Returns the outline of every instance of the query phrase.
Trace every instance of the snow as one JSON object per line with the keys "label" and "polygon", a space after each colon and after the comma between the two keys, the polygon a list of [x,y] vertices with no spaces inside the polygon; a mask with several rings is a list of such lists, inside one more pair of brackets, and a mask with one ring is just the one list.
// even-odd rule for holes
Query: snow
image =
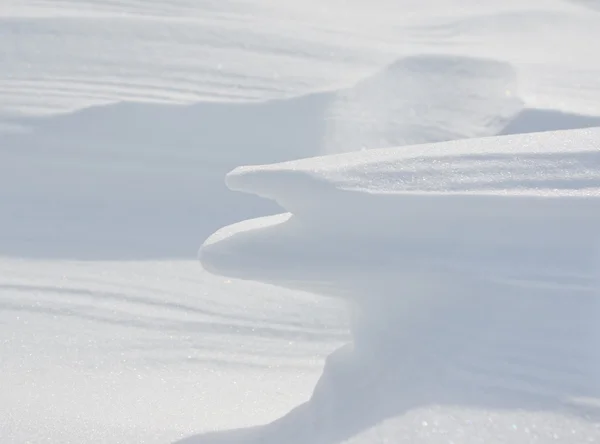
{"label": "snow", "polygon": [[195,431],[246,426],[273,420],[303,400],[313,387],[320,371],[319,358],[346,340],[343,318],[332,306],[309,294],[288,293],[286,304],[281,303],[279,289],[214,278],[199,269],[197,262],[191,260],[103,261],[38,260],[3,258],[0,262],[1,373],[0,434],[5,442],[102,442],[119,443],[140,442],[170,442]]}
{"label": "snow", "polygon": [[[374,436],[394,442],[448,442],[440,439],[459,439],[463,442],[502,442],[508,436],[517,443],[563,435],[563,443],[573,439],[572,430],[593,441],[600,439],[600,378],[599,329],[600,211],[600,128],[474,139],[312,158],[265,166],[240,167],[227,176],[229,187],[276,200],[288,213],[228,226],[207,240],[201,251],[202,266],[218,275],[259,281],[345,299],[352,305],[352,348],[344,347],[330,357],[310,401],[278,422],[264,428],[255,442],[274,442],[286,435],[285,442],[342,442],[392,416],[394,424],[349,442],[373,442]],[[436,425],[419,432],[414,429],[415,417]],[[465,417],[476,422],[471,431],[463,432]],[[513,409],[524,411],[514,420]],[[459,415],[450,422],[446,416]]]}
{"label": "snow", "polygon": [[190,103],[201,101],[279,98],[350,85],[402,57],[417,54],[447,54],[491,58],[513,64],[518,74],[522,97],[529,106],[598,116],[600,83],[595,62],[598,12],[592,2],[538,1],[525,3],[515,0],[499,3],[483,3],[473,0],[458,3],[452,0],[406,1],[378,0],[374,2],[332,0],[326,4],[310,1],[291,5],[269,0],[235,1],[139,1],[103,2],[92,0],[8,0],[0,8],[0,53],[4,69],[0,75],[3,110],[25,113],[51,113],[124,100],[149,102]]}
{"label": "snow", "polygon": [[[600,127],[599,9],[592,1],[481,2],[476,0],[279,2],[270,0],[190,1],[4,0],[0,6],[0,388],[0,441],[4,443],[165,442],[315,442],[339,439],[354,442],[432,442],[455,432],[454,441],[474,440],[523,442],[575,435],[595,442],[598,429],[580,410],[595,404],[594,356],[597,264],[597,130],[515,136],[519,133]],[[457,390],[445,393],[442,383],[430,387],[439,405],[427,406],[405,393],[393,374],[375,376],[370,365],[382,362],[381,355],[361,355],[376,338],[399,339],[385,325],[410,308],[412,326],[431,326],[429,307],[452,308],[437,305],[439,288],[457,289],[483,287],[488,298],[446,319],[449,342],[437,344],[447,352],[438,357],[481,384],[497,382],[497,389],[485,399],[460,389],[459,376],[447,376]],[[421,390],[440,365],[420,365],[428,356],[417,354],[413,365],[388,367],[423,376],[413,387]],[[398,268],[405,285],[430,297],[400,299],[408,308],[389,306],[389,288],[397,288]],[[504,397],[515,404],[499,412],[496,402],[509,384],[521,394],[524,379],[533,381],[526,415],[521,397]],[[348,399],[373,400],[355,412],[359,419],[346,422],[346,413],[331,414]],[[493,354],[481,355],[488,338],[509,332],[505,320],[515,327]],[[215,275],[207,272],[196,261],[198,247],[216,230],[200,255]],[[576,400],[577,417],[563,414],[568,404],[557,392]],[[543,411],[533,409],[541,392],[554,396]],[[501,356],[539,350],[528,362]],[[473,314],[479,309],[497,313],[497,323]],[[454,141],[428,147],[429,158],[412,144]],[[443,340],[425,327],[418,333],[423,340]],[[389,397],[368,396],[370,387],[384,387]],[[568,290],[579,297],[581,305],[559,298]],[[471,344],[459,361],[456,344]],[[513,295],[505,306],[497,301],[499,294]],[[522,306],[518,323],[508,309]],[[545,322],[531,310],[546,307]],[[576,370],[583,375],[579,384],[571,377]],[[364,381],[363,391],[346,387]]]}
{"label": "snow", "polygon": [[[573,132],[552,132],[506,137],[484,138],[472,141],[463,140],[429,145],[421,145],[365,151],[343,155],[312,158],[261,167],[240,167],[228,175],[227,184],[234,190],[247,191],[276,200],[285,207],[286,197],[292,195],[290,204],[294,205],[294,198],[298,193],[297,188],[312,195],[311,185],[321,189],[378,194],[455,194],[486,195],[491,194],[560,197],[566,194],[576,197],[598,196],[600,189],[600,148],[597,129]],[[288,185],[290,178],[283,184],[277,183],[280,177],[293,177],[293,185]]]}

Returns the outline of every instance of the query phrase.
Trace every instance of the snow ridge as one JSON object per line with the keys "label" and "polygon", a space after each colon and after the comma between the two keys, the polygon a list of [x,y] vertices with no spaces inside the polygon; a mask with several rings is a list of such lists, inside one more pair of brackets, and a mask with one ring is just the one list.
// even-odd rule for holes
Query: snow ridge
{"label": "snow ridge", "polygon": [[327,156],[273,165],[238,168],[227,177],[229,187],[273,199],[292,213],[246,222],[219,231],[205,243],[200,253],[203,266],[217,274],[265,282],[342,298],[353,307],[352,344],[332,354],[310,401],[264,429],[253,442],[271,442],[266,437],[275,430],[296,442],[337,443],[392,417],[432,405],[487,409],[492,411],[522,409],[525,415],[568,414],[593,422],[600,420],[600,357],[596,351],[600,336],[599,261],[600,129],[582,130],[482,139]]}

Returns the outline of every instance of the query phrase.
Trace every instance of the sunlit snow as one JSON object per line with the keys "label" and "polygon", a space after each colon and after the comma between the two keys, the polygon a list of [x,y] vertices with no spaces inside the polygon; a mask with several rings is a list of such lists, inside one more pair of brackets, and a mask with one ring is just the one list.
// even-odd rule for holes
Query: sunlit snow
{"label": "sunlit snow", "polygon": [[600,9],[594,1],[564,0],[486,2],[471,0],[192,1],[4,0],[0,6],[0,443],[234,443],[293,444],[600,442],[599,272],[600,133],[591,127],[600,126]]}

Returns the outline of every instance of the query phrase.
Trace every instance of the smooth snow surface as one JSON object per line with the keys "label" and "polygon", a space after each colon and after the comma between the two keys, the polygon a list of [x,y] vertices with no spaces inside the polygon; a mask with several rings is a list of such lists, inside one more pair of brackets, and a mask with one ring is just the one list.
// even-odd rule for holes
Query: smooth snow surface
{"label": "smooth snow surface", "polygon": [[[349,442],[372,442],[373,436],[393,442],[505,442],[530,442],[534,439],[572,441],[573,433],[595,442],[600,439],[600,289],[600,128],[481,139],[369,151],[236,169],[226,179],[231,188],[274,199],[291,213],[233,225],[209,238],[202,249],[202,264],[217,274],[266,282],[343,298],[350,302],[354,312],[352,324],[353,347],[346,346],[331,356],[310,401],[276,422],[257,432],[253,442],[274,442],[286,435],[285,442],[340,442],[391,417],[397,417],[392,426],[365,433],[366,438]],[[414,429],[415,421],[426,425]]]}
{"label": "smooth snow surface", "polygon": [[[523,149],[530,154],[475,160],[440,153],[436,166],[409,147],[403,159],[397,151],[319,160],[229,177],[230,186],[264,194],[268,199],[228,190],[222,178],[235,167],[288,161],[326,154],[500,135],[600,126],[600,9],[595,1],[365,0],[294,1],[258,0],[2,0],[0,4],[0,443],[169,443],[188,436],[188,442],[314,442],[341,439],[383,441],[376,423],[408,406],[376,404],[350,428],[331,422],[347,381],[363,381],[374,375],[362,366],[381,360],[361,357],[348,347],[330,353],[349,341],[347,298],[360,302],[361,285],[369,288],[373,311],[356,310],[353,338],[363,338],[387,301],[389,270],[403,269],[404,286],[429,283],[452,288],[468,284],[448,275],[449,262],[470,272],[475,264],[499,277],[500,282],[551,288],[547,325],[536,325],[533,333],[516,327],[514,335],[555,335],[554,326],[573,326],[551,310],[561,287],[584,295],[593,286],[587,271],[594,244],[595,210],[587,199],[572,197],[595,186],[593,155],[595,132],[575,133],[571,152],[565,135],[532,136],[521,143],[496,142],[498,150]],[[473,422],[468,436],[509,436],[476,421],[494,406],[479,399],[430,409],[403,395],[415,408],[382,424],[385,430],[395,429],[392,442],[413,442],[411,420],[447,424],[440,415]],[[570,362],[566,347],[579,337],[581,348],[571,352],[581,358],[589,349],[583,333],[594,312],[590,297],[587,305],[564,304],[564,317],[583,319],[549,353]],[[197,265],[196,249],[212,233],[225,225],[203,254],[212,254],[211,269],[280,284],[275,286],[214,276]],[[271,269],[250,269],[244,254],[264,241],[252,227],[286,240],[262,249],[257,265],[269,262]],[[485,196],[477,212],[471,199],[447,197],[447,189],[510,196],[497,205]],[[573,397],[593,387],[591,377],[572,387],[571,366],[556,387]],[[534,417],[539,427],[550,424],[596,439],[577,417],[572,427],[549,416]],[[513,199],[515,193],[563,195],[552,202]],[[478,151],[479,142],[441,145],[463,153]],[[431,195],[402,198],[403,212],[397,212],[398,194],[417,190]],[[500,355],[481,360],[485,382]],[[534,266],[539,256],[526,257],[540,246],[548,247],[538,270]],[[450,355],[443,357],[471,377],[474,373]],[[477,363],[483,338],[465,357]],[[330,400],[334,401],[308,426],[305,421]],[[193,437],[200,433],[241,428],[238,432]],[[281,204],[294,213],[244,221],[281,212]],[[492,245],[496,256],[482,254],[482,245]],[[537,373],[544,356],[526,367]],[[339,285],[350,269],[353,275],[346,288]],[[530,418],[511,411],[517,425]],[[436,279],[431,279],[431,257],[436,258]],[[565,152],[535,154],[536,147]],[[514,263],[523,265],[522,275],[513,276]],[[382,264],[380,278],[372,275],[375,264]],[[510,314],[494,306],[502,321]],[[502,416],[496,424],[507,424],[513,416]],[[302,405],[313,393],[320,401]],[[489,236],[505,222],[495,241]],[[460,175],[439,174],[455,167]],[[482,285],[493,295],[495,291],[485,279]],[[514,345],[508,338],[499,353]],[[395,384],[384,385],[393,396]],[[540,178],[531,172],[539,164]]]}
{"label": "smooth snow surface", "polygon": [[600,84],[596,54],[598,11],[593,2],[552,0],[523,2],[519,0],[492,3],[475,0],[406,0],[344,1],[283,3],[270,0],[231,1],[139,1],[101,2],[97,0],[7,0],[0,6],[0,52],[4,69],[0,72],[0,87],[3,109],[25,113],[52,112],[123,100],[186,103],[208,100],[240,100],[274,98],[305,93],[349,84],[408,54],[448,54],[490,58],[509,63],[516,67],[522,86],[521,95],[529,106],[582,114],[600,114]]}
{"label": "smooth snow surface", "polygon": [[195,431],[237,427],[272,421],[307,398],[320,372],[322,357],[346,339],[343,309],[310,294],[286,292],[286,304],[282,304],[280,289],[216,278],[200,270],[196,261],[85,262],[57,260],[17,260],[3,257],[0,261],[0,357],[0,435],[2,443],[66,443],[99,442],[128,444],[133,442],[168,443]]}

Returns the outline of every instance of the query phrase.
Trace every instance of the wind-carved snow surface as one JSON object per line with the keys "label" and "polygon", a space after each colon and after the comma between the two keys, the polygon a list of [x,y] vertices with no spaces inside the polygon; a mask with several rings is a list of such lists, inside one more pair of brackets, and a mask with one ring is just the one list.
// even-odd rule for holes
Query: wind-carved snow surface
{"label": "wind-carved snow surface", "polygon": [[[347,300],[353,308],[352,343],[331,354],[311,399],[281,419],[238,438],[227,434],[184,442],[337,443],[365,432],[349,442],[487,442],[592,442],[600,441],[600,260],[600,129],[478,139],[329,156],[271,165],[238,168],[226,177],[229,188],[273,199],[291,213],[241,223],[217,232],[201,249],[202,265],[213,273],[310,291]],[[365,431],[392,417],[383,428]]]}
{"label": "wind-carved snow surface", "polygon": [[[194,238],[197,244],[221,226],[243,219],[279,211],[271,202],[238,195],[227,190],[222,180],[224,174],[240,164],[260,164],[313,156],[322,153],[495,135],[514,127],[517,132],[532,118],[522,115],[525,110],[535,116],[544,111],[523,108],[522,100],[518,98],[515,73],[510,64],[468,57],[431,55],[402,58],[349,88],[285,99],[250,103],[201,103],[190,105],[124,103],[94,107],[56,116],[11,118],[0,134],[4,160],[0,167],[0,183],[6,191],[21,182],[19,199],[5,198],[6,211],[19,216],[6,220],[7,228],[0,233],[0,253],[31,257],[55,257],[87,259],[190,257]],[[576,127],[593,124],[574,116],[571,124]],[[87,202],[86,212],[72,212],[83,201]],[[50,225],[55,230],[52,238],[47,236]],[[166,229],[173,233],[169,238],[163,236]]]}
{"label": "wind-carved snow surface", "polygon": [[[286,248],[296,245],[301,262],[295,270],[280,244],[263,253],[282,260],[271,269],[279,285],[301,286],[322,294],[345,293],[338,299],[208,274],[195,260],[197,246],[221,226],[282,211],[275,201],[227,190],[222,177],[236,166],[274,163],[323,154],[466,138],[600,126],[600,68],[597,46],[600,36],[597,2],[550,0],[484,2],[477,0],[339,0],[294,2],[266,0],[5,0],[0,3],[0,389],[0,443],[165,443],[196,433],[269,423],[309,397],[329,354],[348,340],[346,300],[368,286],[374,310],[356,310],[355,337],[380,316],[391,272],[383,265],[400,261],[407,275],[431,277],[430,250],[440,257],[439,282],[462,275],[445,270],[450,258],[456,267],[491,266],[491,259],[478,257],[477,232],[458,249],[431,236],[431,243],[392,236],[396,227],[432,229],[421,217],[391,214],[388,227],[383,217],[396,199],[373,193],[395,182],[413,190],[452,187],[459,193],[470,181],[495,194],[507,194],[462,162],[439,157],[439,169],[454,168],[470,180],[438,182],[428,160],[401,160],[409,174],[400,179],[393,165],[364,167],[381,170],[366,187],[358,156],[355,174],[308,179],[286,175],[272,185],[298,196],[281,200],[294,214],[250,221],[221,231],[218,237],[272,224],[270,232],[291,237]],[[270,442],[316,441],[317,430],[350,437],[355,431],[331,425],[340,397],[348,382],[378,380],[358,342],[331,355],[312,401],[270,427],[204,437],[204,441],[227,440]],[[368,430],[385,416],[384,402],[360,407],[373,413],[357,419],[355,440],[376,441],[386,433],[410,442],[423,431],[432,441],[450,430],[466,430],[470,436],[515,438],[486,423],[496,413],[477,407],[419,407]],[[552,162],[533,155],[507,167],[502,186],[511,190],[510,179],[531,173],[526,163]],[[543,415],[535,420],[514,412],[497,418],[496,425],[534,423],[543,427],[555,420]],[[347,291],[320,270],[335,267],[343,277],[350,266],[358,284]],[[381,279],[365,281],[361,260],[368,268],[381,263]],[[231,254],[226,264],[250,271],[242,256]],[[475,371],[453,356],[447,359],[472,379]],[[380,254],[393,237],[387,251],[414,252],[414,259]],[[448,204],[445,197],[430,212],[435,219]],[[368,215],[374,230],[366,238],[361,224]],[[366,196],[330,190],[333,182]],[[447,223],[464,240],[460,218]],[[505,255],[519,251],[509,232]],[[578,422],[571,427],[587,438],[595,436]],[[420,195],[415,202],[407,196],[407,205],[425,212]],[[503,177],[488,158],[484,172]],[[465,359],[482,357],[475,342]],[[316,271],[310,280],[305,274],[309,257]],[[570,284],[577,289],[589,284],[575,276]],[[294,225],[309,237],[300,246]],[[566,196],[572,193],[558,178],[555,185]],[[584,184],[586,173],[581,167],[573,172]],[[415,366],[402,366],[404,374],[416,374]],[[332,211],[328,198],[340,199]],[[429,282],[415,277],[414,287]]]}
{"label": "wind-carved snow surface", "polygon": [[331,153],[459,139],[498,134],[518,115],[524,104],[518,96],[516,72],[511,65],[493,60],[443,55],[420,55],[399,60],[376,75],[366,79],[351,89],[340,91],[328,110],[325,152]]}

